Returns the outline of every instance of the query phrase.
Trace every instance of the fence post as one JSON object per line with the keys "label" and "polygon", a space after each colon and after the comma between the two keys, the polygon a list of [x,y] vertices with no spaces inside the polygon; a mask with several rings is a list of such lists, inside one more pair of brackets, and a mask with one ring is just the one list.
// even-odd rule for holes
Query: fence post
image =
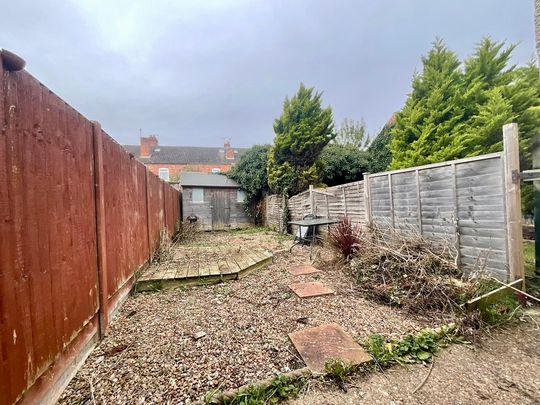
{"label": "fence post", "polygon": [[455,237],[454,244],[456,251],[456,263],[459,268],[461,265],[461,254],[460,250],[461,242],[460,230],[459,225],[459,209],[458,198],[457,181],[456,164],[452,162],[451,166],[452,170],[452,178],[453,202],[454,217],[453,219],[454,233]]}
{"label": "fence post", "polygon": [[168,229],[168,222],[167,205],[166,188],[166,184],[163,180],[161,183],[162,188],[163,200],[163,228],[166,229],[166,233],[172,232]]}
{"label": "fence post", "polygon": [[365,172],[364,174],[363,172],[364,194],[364,198],[365,216],[366,224],[369,224],[371,221],[371,209],[370,188],[370,182],[369,177],[370,173],[369,172]]}
{"label": "fence post", "polygon": [[344,204],[344,213],[346,218],[348,218],[348,209],[346,196],[345,187],[344,185],[342,186],[341,186],[343,198]]}
{"label": "fence post", "polygon": [[315,214],[314,200],[313,185],[309,185],[309,198],[310,208],[310,212],[312,215]]}
{"label": "fence post", "polygon": [[326,213],[326,217],[328,218],[330,217],[329,204],[328,196],[326,193],[325,198]]}
{"label": "fence post", "polygon": [[[535,277],[540,279],[540,180],[538,180],[533,182],[534,192],[534,215],[535,237]],[[532,154],[533,162],[533,169],[540,169],[540,134],[537,134],[533,140]],[[540,8],[540,2],[537,2],[538,7]]]}
{"label": "fence post", "polygon": [[525,286],[525,279],[523,257],[522,222],[519,170],[519,156],[518,125],[514,123],[503,125],[503,155],[506,207],[506,226],[508,253],[508,262],[511,281],[521,278],[523,281],[523,289]]}
{"label": "fence post", "polygon": [[147,230],[148,250],[149,253],[148,260],[151,261],[153,255],[153,251],[152,250],[153,246],[151,238],[150,227],[150,220],[149,195],[150,191],[149,190],[149,180],[148,178],[149,174],[149,170],[145,170],[145,180],[146,202],[146,211],[147,217],[146,226]]}
{"label": "fence post", "polygon": [[388,178],[388,182],[389,198],[390,204],[391,220],[392,228],[395,228],[395,220],[394,205],[393,200],[392,181],[392,174],[388,173],[387,178]]}
{"label": "fence post", "polygon": [[423,233],[422,228],[422,208],[421,199],[420,186],[419,171],[417,168],[415,171],[416,186],[417,206],[417,213],[418,223],[420,235],[424,234]]}
{"label": "fence post", "polygon": [[100,338],[103,338],[109,323],[108,305],[107,266],[107,261],[105,211],[104,186],[103,146],[103,137],[100,123],[96,121],[92,121],[93,133],[94,159],[95,199],[97,254],[98,281],[99,287],[98,295],[99,301],[99,328]]}

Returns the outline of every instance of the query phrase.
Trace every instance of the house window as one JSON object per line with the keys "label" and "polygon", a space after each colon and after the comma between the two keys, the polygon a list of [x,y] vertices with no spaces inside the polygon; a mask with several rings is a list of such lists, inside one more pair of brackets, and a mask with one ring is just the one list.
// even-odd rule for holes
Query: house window
{"label": "house window", "polygon": [[160,179],[164,180],[165,181],[169,181],[169,169],[167,168],[159,168],[158,174]]}
{"label": "house window", "polygon": [[221,169],[219,168],[212,168],[211,172],[216,174],[221,172]]}
{"label": "house window", "polygon": [[192,202],[195,203],[200,203],[204,202],[204,189],[202,188],[193,188],[192,191]]}
{"label": "house window", "polygon": [[241,203],[245,202],[246,198],[245,192],[242,190],[237,190],[237,202]]}

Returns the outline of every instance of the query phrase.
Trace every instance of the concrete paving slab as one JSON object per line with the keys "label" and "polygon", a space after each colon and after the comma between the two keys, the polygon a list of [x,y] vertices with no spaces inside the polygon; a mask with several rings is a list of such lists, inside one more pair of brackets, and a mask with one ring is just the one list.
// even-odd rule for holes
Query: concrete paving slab
{"label": "concrete paving slab", "polygon": [[309,265],[300,265],[287,269],[290,274],[295,276],[302,275],[312,274],[321,272],[321,270]]}
{"label": "concrete paving slab", "polygon": [[325,295],[332,294],[335,292],[320,282],[305,282],[303,283],[295,283],[288,286],[295,294],[301,298],[315,297]]}
{"label": "concrete paving slab", "polygon": [[332,323],[312,328],[308,328],[293,332],[288,335],[307,367],[314,372],[324,372],[326,362],[332,359],[340,359],[346,362],[357,365],[372,361],[371,356],[366,352],[362,348],[359,344],[355,342],[351,336],[336,323]]}

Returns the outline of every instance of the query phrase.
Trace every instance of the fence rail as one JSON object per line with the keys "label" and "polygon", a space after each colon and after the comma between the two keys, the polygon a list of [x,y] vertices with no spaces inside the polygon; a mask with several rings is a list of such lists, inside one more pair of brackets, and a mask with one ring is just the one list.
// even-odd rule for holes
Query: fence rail
{"label": "fence rail", "polygon": [[118,309],[133,285],[136,272],[148,262],[159,242],[160,230],[165,228],[172,233],[179,219],[179,192],[161,181],[103,131],[98,123],[89,121],[25,71],[10,71],[5,68],[0,54],[0,208],[2,215],[0,227],[0,404],[27,403],[53,403],[76,370],[107,328],[110,318]]}
{"label": "fence rail", "polygon": [[[521,215],[519,199],[519,183],[511,173],[519,173],[517,124],[508,124],[503,128],[504,140],[504,152],[485,155],[417,167],[365,175],[362,181],[321,189],[312,188],[289,198],[287,203],[292,221],[302,219],[305,215],[310,214],[333,218],[348,217],[353,223],[364,225],[369,223],[392,227],[402,231],[415,231],[430,239],[443,239],[454,245],[458,262],[465,270],[483,268],[492,275],[504,280],[524,278],[521,248]],[[285,204],[280,196],[268,196],[266,201],[267,225],[279,229],[284,229],[282,208]]]}

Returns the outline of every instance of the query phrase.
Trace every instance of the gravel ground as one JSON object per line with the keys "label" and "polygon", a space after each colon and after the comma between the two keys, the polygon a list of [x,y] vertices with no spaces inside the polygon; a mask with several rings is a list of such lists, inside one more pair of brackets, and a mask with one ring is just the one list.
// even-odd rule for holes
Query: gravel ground
{"label": "gravel ground", "polygon": [[[225,390],[303,366],[287,336],[291,331],[336,321],[358,341],[363,341],[370,333],[383,333],[394,338],[416,331],[427,325],[427,321],[412,318],[405,313],[360,298],[348,276],[323,261],[329,259],[327,251],[322,248],[316,250],[321,258],[316,264],[323,272],[316,275],[290,276],[285,269],[298,264],[309,264],[308,248],[296,247],[291,254],[284,250],[292,243],[272,233],[233,233],[207,233],[194,244],[199,245],[251,246],[262,247],[277,253],[273,264],[257,271],[243,279],[217,285],[183,288],[152,293],[141,293],[130,297],[111,326],[107,336],[90,356],[65,391],[59,402],[63,404],[91,403],[116,404],[167,403],[181,404],[200,399],[210,390],[218,388]],[[297,298],[286,286],[292,282],[320,280],[335,291],[336,295],[304,299]]]}
{"label": "gravel ground", "polygon": [[293,401],[288,401],[292,405],[338,405],[366,403],[383,404],[540,404],[540,312],[537,308],[535,312],[523,318],[525,322],[495,331],[492,336],[483,340],[481,347],[454,345],[441,351],[436,358],[432,371],[424,386],[414,394],[412,393],[424,379],[429,371],[429,366],[417,365],[406,367],[394,367],[385,371],[355,378],[351,383],[352,386],[346,394],[334,385],[323,385],[319,383],[311,383],[305,395]]}

